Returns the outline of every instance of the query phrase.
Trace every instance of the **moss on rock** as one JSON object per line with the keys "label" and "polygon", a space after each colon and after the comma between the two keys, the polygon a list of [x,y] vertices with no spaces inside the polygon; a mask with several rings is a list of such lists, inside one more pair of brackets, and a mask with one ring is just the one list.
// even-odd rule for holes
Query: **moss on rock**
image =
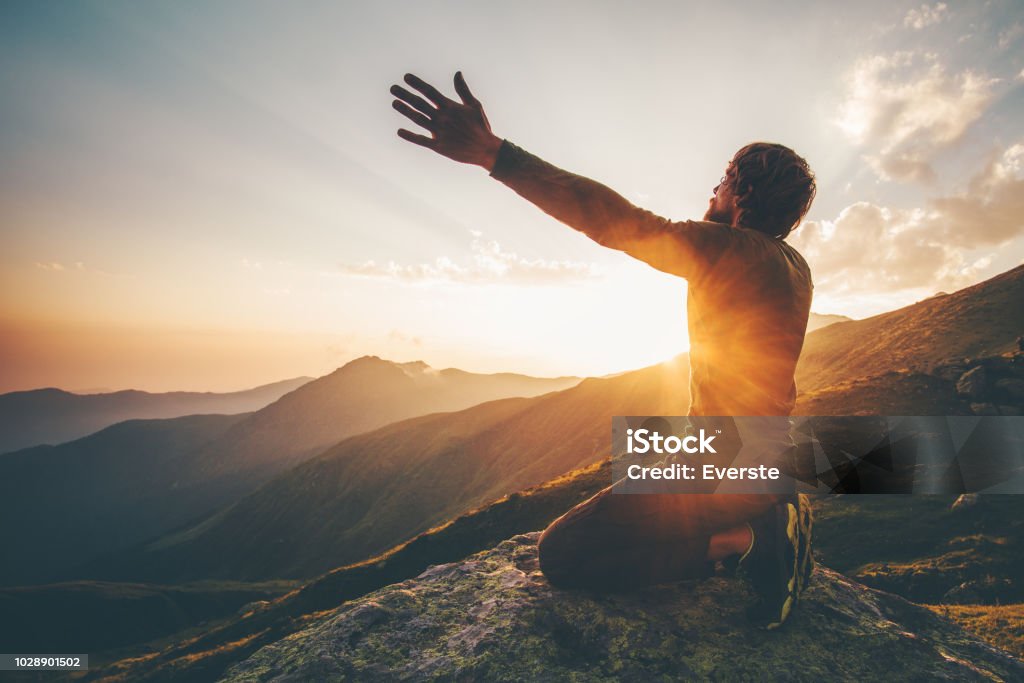
{"label": "moss on rock", "polygon": [[1009,654],[985,644],[948,620],[893,595],[870,589],[826,568],[818,568],[798,610],[782,630],[767,632],[750,627],[743,612],[751,597],[743,582],[726,577],[647,588],[626,594],[597,594],[551,588],[537,567],[536,534],[524,534],[458,563],[433,566],[416,578],[389,586],[339,607],[309,627],[261,650],[227,671],[225,681],[360,680],[553,681],[804,680],[925,679],[1007,681],[1024,679],[1024,664]]}

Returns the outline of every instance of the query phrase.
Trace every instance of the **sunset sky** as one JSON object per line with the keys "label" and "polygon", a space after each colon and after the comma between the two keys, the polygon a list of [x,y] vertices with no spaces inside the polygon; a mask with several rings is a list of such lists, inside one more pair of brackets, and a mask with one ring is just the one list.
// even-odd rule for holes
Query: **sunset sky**
{"label": "sunset sky", "polygon": [[477,168],[458,165],[400,140],[394,131],[406,122],[390,108],[389,86],[409,70],[451,93],[451,75],[461,68],[498,134],[565,168],[603,181],[637,204],[673,219],[700,218],[732,152],[754,139],[784,142],[806,157],[819,178],[818,200],[791,242],[808,258],[816,283],[814,311],[865,317],[982,280],[1020,264],[1024,255],[1024,5],[1015,0],[928,4],[886,1],[861,3],[543,2],[492,3],[6,2],[0,8],[0,230],[0,392],[54,385],[67,389],[232,390],[298,375],[321,375],[362,354],[482,371],[592,375],[626,370],[662,360],[686,349],[684,281],[661,274],[553,221]]}

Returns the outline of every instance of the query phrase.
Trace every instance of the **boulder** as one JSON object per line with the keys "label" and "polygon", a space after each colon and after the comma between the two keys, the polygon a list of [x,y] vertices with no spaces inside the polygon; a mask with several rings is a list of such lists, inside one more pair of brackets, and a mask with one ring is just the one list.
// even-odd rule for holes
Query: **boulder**
{"label": "boulder", "polygon": [[964,510],[975,506],[979,501],[979,494],[975,493],[965,493],[958,496],[958,497],[951,506],[950,509],[954,511],[959,510]]}
{"label": "boulder", "polygon": [[684,582],[619,594],[601,594],[552,588],[537,568],[536,533],[517,536],[460,562],[432,567],[416,578],[383,588],[326,613],[303,630],[263,648],[225,672],[225,681],[441,680],[480,681],[876,680],[1024,680],[1024,664],[1009,654],[985,644],[946,619],[898,597],[866,587],[827,568],[818,567],[798,609],[781,629],[766,632],[750,626],[743,611],[752,599],[744,581],[718,576],[699,582]]}
{"label": "boulder", "polygon": [[1024,403],[1024,379],[1013,377],[1006,377],[995,382],[995,388],[999,393],[1008,398],[1015,404]]}
{"label": "boulder", "polygon": [[988,380],[986,367],[979,365],[964,373],[956,383],[956,391],[962,396],[969,398],[978,398],[985,395],[988,389]]}
{"label": "boulder", "polygon": [[968,369],[968,365],[962,361],[949,361],[937,365],[931,370],[931,374],[948,381],[953,382],[957,381]]}
{"label": "boulder", "polygon": [[998,409],[993,403],[970,403],[970,411],[975,415],[982,416],[995,416],[1000,414]]}

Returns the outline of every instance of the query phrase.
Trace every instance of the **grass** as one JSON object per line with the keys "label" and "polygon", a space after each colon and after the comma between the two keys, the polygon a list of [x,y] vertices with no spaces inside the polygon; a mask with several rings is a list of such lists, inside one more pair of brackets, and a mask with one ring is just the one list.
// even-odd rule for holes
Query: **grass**
{"label": "grass", "polygon": [[1012,653],[1019,658],[1024,658],[1024,604],[1005,605],[927,605],[932,611],[953,621],[990,644]]}

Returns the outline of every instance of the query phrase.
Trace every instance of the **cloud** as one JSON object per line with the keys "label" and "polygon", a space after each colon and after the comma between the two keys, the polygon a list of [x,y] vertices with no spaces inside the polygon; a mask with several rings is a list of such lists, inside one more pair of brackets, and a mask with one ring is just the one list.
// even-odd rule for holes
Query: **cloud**
{"label": "cloud", "polygon": [[833,297],[859,293],[893,292],[926,289],[931,291],[956,289],[976,282],[991,263],[990,256],[970,256],[987,247],[992,250],[1024,234],[1024,144],[1017,143],[996,156],[970,180],[964,192],[931,200],[925,208],[899,209],[859,201],[847,207],[833,221],[809,221],[800,228],[790,240],[809,262],[815,277],[816,291]]}
{"label": "cloud", "polygon": [[472,254],[470,263],[460,264],[445,256],[440,257],[429,263],[403,265],[390,261],[385,264],[370,261],[357,265],[341,265],[341,271],[347,275],[361,277],[394,280],[413,283],[433,282],[484,283],[547,284],[588,279],[598,276],[600,272],[596,264],[564,260],[529,259],[513,252],[505,251],[497,241],[484,241],[480,232],[472,231],[473,239],[470,246]]}
{"label": "cloud", "polygon": [[904,26],[916,30],[920,30],[929,26],[940,23],[948,17],[948,9],[946,3],[936,3],[933,7],[923,3],[919,8],[913,8],[908,11],[904,18]]}
{"label": "cloud", "polygon": [[124,274],[110,272],[86,266],[85,262],[79,261],[71,263],[65,263],[57,261],[35,261],[34,266],[38,269],[50,272],[58,272],[65,273],[76,272],[91,275],[99,275],[109,277],[132,277]]}
{"label": "cloud", "polygon": [[1018,22],[1001,31],[998,36],[998,46],[1000,50],[1005,50],[1015,43],[1021,36],[1024,36],[1024,25]]}
{"label": "cloud", "polygon": [[992,86],[999,80],[968,70],[955,74],[949,74],[933,53],[899,52],[891,55],[875,55],[857,61],[848,75],[846,96],[839,108],[838,124],[851,140],[868,148],[865,158],[881,179],[902,181],[931,181],[935,176],[932,163],[937,153],[957,142],[974,122],[979,119],[993,100]]}
{"label": "cloud", "polygon": [[393,329],[388,333],[387,338],[389,341],[401,344],[410,344],[416,347],[422,347],[423,343],[422,337],[408,334],[398,329]]}

